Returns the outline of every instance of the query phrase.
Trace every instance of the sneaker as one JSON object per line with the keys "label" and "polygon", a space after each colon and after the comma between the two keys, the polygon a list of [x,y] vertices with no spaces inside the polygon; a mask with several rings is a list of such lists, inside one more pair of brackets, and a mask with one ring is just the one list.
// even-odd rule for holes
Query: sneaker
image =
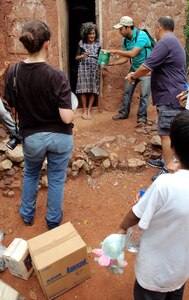
{"label": "sneaker", "polygon": [[118,114],[113,116],[112,119],[115,120],[127,119],[129,117],[127,116],[126,116],[120,113],[118,113]]}
{"label": "sneaker", "polygon": [[60,226],[60,224],[48,225],[47,223],[48,230],[51,230],[59,226]]}
{"label": "sneaker", "polygon": [[33,220],[29,222],[24,220],[25,225],[27,226],[31,226],[35,223],[34,222]]}
{"label": "sneaker", "polygon": [[151,166],[152,167],[160,168],[160,169],[164,167],[164,160],[162,158],[158,158],[158,159],[153,160],[155,159],[149,159],[147,160],[147,164]]}
{"label": "sneaker", "polygon": [[147,119],[145,118],[140,117],[137,119],[137,123],[142,123],[146,124],[147,123]]}
{"label": "sneaker", "polygon": [[166,168],[162,168],[157,174],[153,175],[151,179],[152,179],[153,182],[158,176],[159,176],[163,174],[169,173],[167,169]]}

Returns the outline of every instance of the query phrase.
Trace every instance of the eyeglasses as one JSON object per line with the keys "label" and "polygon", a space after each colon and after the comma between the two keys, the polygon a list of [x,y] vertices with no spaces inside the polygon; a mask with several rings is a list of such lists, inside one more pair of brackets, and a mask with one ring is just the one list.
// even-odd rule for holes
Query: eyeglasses
{"label": "eyeglasses", "polygon": [[172,157],[173,163],[181,163],[179,161],[175,156],[174,154]]}

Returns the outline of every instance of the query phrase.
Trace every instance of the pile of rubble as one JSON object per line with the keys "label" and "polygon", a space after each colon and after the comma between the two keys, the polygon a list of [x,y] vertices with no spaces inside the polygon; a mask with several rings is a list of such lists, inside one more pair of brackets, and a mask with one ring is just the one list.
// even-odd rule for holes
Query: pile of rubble
{"label": "pile of rubble", "polygon": [[[125,135],[109,136],[103,137],[94,144],[88,144],[83,147],[75,148],[71,157],[67,171],[67,176],[71,178],[77,176],[82,172],[84,172],[91,177],[98,169],[102,172],[118,169],[131,172],[142,171],[146,165],[146,160],[150,157],[155,159],[161,155],[161,142],[159,137],[157,134],[155,120],[150,120],[146,125],[140,124],[135,128],[135,137],[126,137]],[[21,145],[19,145],[13,150],[7,149],[6,144],[7,140],[3,140],[0,144],[0,189],[2,189],[4,195],[10,197],[14,195],[14,189],[17,188],[21,189],[24,164],[24,159]],[[42,172],[40,182],[40,186],[44,187],[48,186],[46,174],[47,162],[46,159],[42,168]],[[141,141],[141,134],[142,136],[142,142],[138,142],[138,138],[139,136]]]}

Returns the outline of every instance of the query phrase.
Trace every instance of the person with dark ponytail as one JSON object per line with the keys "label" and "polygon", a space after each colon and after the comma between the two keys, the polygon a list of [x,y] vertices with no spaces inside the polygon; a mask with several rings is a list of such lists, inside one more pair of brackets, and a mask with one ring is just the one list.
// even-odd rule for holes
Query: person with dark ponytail
{"label": "person with dark ponytail", "polygon": [[[24,157],[24,175],[22,191],[22,199],[20,207],[20,214],[26,225],[33,225],[35,215],[37,195],[41,169],[45,158],[47,158],[47,172],[48,184],[47,205],[46,220],[48,228],[51,229],[60,225],[63,217],[63,209],[62,209],[64,190],[64,184],[66,176],[66,170],[72,150],[73,144],[72,132],[73,124],[73,113],[71,105],[71,92],[70,85],[67,78],[63,72],[50,66],[46,61],[49,55],[50,49],[50,41],[51,33],[48,26],[43,21],[33,20],[27,22],[22,29],[21,35],[19,39],[28,53],[27,58],[11,67],[7,73],[5,89],[5,98],[8,102],[10,106],[15,107],[19,121],[19,133],[23,138],[22,142]],[[13,89],[13,76],[16,77],[16,97]]]}

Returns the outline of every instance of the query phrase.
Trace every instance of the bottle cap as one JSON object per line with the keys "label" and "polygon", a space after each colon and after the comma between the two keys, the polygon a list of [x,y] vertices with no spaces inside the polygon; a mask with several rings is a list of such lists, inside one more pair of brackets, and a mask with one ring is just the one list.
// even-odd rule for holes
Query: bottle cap
{"label": "bottle cap", "polygon": [[147,190],[142,189],[141,191],[140,189],[140,197],[143,196],[146,191]]}
{"label": "bottle cap", "polygon": [[188,89],[189,86],[188,83],[185,83],[184,86],[185,89]]}

